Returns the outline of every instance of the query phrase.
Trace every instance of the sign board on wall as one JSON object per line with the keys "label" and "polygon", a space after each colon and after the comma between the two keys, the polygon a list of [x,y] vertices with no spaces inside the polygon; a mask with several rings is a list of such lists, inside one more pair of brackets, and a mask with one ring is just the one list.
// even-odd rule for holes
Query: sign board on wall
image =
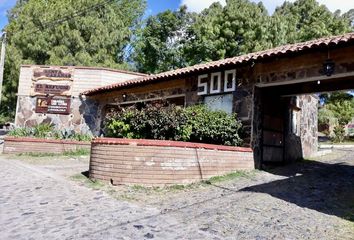
{"label": "sign board on wall", "polygon": [[66,115],[70,114],[70,105],[71,101],[70,97],[37,97],[36,102],[36,107],[35,111],[36,113],[55,114],[61,114]]}
{"label": "sign board on wall", "polygon": [[31,91],[31,96],[46,95],[71,96],[72,92],[72,83],[73,79],[72,78],[73,75],[70,69],[55,69],[57,68],[50,69],[46,69],[38,68],[33,70],[32,86]]}

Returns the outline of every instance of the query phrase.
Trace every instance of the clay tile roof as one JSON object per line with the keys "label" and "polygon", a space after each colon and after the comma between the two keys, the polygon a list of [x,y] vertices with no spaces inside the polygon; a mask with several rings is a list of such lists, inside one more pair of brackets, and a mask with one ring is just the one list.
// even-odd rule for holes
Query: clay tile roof
{"label": "clay tile roof", "polygon": [[354,32],[342,35],[322,38],[300,43],[284,45],[271,49],[230,58],[220,60],[196,65],[161,73],[144,77],[141,77],[123,82],[100,87],[83,92],[82,95],[91,96],[102,92],[109,91],[131,86],[143,84],[147,82],[151,82],[168,78],[172,77],[176,77],[187,74],[200,71],[216,68],[229,65],[234,65],[248,62],[255,61],[265,58],[269,58],[282,56],[303,51],[307,49],[312,49],[321,47],[334,46],[339,44],[344,43],[354,42]]}

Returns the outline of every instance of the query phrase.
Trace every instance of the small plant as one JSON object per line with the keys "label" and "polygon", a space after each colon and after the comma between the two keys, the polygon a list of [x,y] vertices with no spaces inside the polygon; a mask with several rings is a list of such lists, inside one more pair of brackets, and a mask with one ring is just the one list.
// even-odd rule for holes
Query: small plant
{"label": "small plant", "polygon": [[68,140],[84,141],[87,142],[92,140],[93,136],[90,134],[83,134],[77,133],[74,131],[70,129],[66,129],[59,131],[54,129],[54,126],[49,124],[40,124],[31,128],[27,127],[21,128],[15,128],[10,131],[9,131],[8,135],[10,136],[17,137],[30,137],[46,139]]}
{"label": "small plant", "polygon": [[52,125],[48,124],[40,124],[38,125],[37,125],[32,128],[33,134],[34,137],[39,138],[50,138],[54,131],[54,127]]}

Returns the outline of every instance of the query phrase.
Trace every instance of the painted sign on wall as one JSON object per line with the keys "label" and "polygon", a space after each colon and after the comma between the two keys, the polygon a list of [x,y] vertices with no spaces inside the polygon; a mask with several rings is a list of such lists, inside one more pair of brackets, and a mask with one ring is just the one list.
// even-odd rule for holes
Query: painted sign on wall
{"label": "painted sign on wall", "polygon": [[236,90],[236,70],[228,70],[224,72],[219,72],[213,73],[209,75],[207,74],[198,76],[198,95],[216,94],[223,93],[232,92]]}
{"label": "painted sign on wall", "polygon": [[35,111],[36,113],[57,114],[61,114],[66,115],[70,114],[70,105],[71,101],[70,97],[62,98],[64,97],[37,97],[36,102],[36,107]]}
{"label": "painted sign on wall", "polygon": [[36,83],[34,86],[34,91],[35,93],[44,94],[54,94],[61,95],[65,93],[66,92],[70,91],[71,87],[68,85],[60,85],[46,84]]}
{"label": "painted sign on wall", "polygon": [[55,69],[35,69],[33,75],[34,78],[50,78],[55,79],[53,78],[66,79],[71,79],[72,75],[70,71],[69,70]]}

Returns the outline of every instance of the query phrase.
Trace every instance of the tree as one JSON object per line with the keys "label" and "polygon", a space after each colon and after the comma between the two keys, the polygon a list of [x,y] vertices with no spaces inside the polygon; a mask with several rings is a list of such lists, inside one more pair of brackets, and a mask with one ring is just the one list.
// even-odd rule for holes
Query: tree
{"label": "tree", "polygon": [[325,94],[321,96],[324,103],[324,105],[319,111],[319,126],[323,127],[324,126],[330,127],[334,127],[334,132],[335,136],[334,140],[341,142],[344,140],[345,132],[345,126],[353,120],[354,116],[354,97],[350,93],[342,92],[335,92],[330,94]]}
{"label": "tree", "polygon": [[212,4],[209,8],[204,10],[197,18],[195,23],[189,28],[188,41],[185,47],[185,51],[189,64],[193,64],[235,56],[266,49],[272,46],[269,40],[269,34],[268,30],[270,17],[262,4],[256,4],[246,0],[228,0],[224,7],[217,3]]}
{"label": "tree", "polygon": [[139,25],[145,9],[145,0],[80,0],[76,1],[68,0],[18,0],[16,6],[8,13],[9,23],[5,28],[8,34],[8,53],[5,68],[4,97],[0,112],[4,115],[13,115],[15,109],[17,85],[20,64],[72,65],[100,66],[120,68],[127,68],[128,66],[125,61],[126,49],[131,43],[131,39]]}
{"label": "tree", "polygon": [[133,58],[136,63],[136,66],[139,71],[149,73],[155,73],[183,67],[186,65],[184,56],[183,55],[183,47],[187,27],[193,22],[195,14],[189,13],[186,7],[182,6],[178,11],[170,11],[170,10],[160,13],[155,16],[151,16],[147,19],[145,27],[143,28],[138,36],[134,46],[135,51],[133,55]]}
{"label": "tree", "polygon": [[350,92],[346,92],[338,91],[340,92],[325,93],[320,95],[320,99],[323,104],[334,104],[338,102],[340,103],[346,101],[350,101],[354,100],[354,96]]}
{"label": "tree", "polygon": [[278,21],[287,23],[285,30],[286,43],[293,43],[306,41],[321,37],[340,34],[352,31],[350,21],[347,16],[343,16],[338,13],[334,14],[328,10],[325,5],[321,5],[315,0],[298,0],[293,3],[286,1],[282,6],[277,8],[272,18],[278,18]]}
{"label": "tree", "polygon": [[349,19],[349,20],[351,24],[353,30],[354,28],[354,8],[350,10],[346,13],[342,15],[344,16],[342,17]]}

